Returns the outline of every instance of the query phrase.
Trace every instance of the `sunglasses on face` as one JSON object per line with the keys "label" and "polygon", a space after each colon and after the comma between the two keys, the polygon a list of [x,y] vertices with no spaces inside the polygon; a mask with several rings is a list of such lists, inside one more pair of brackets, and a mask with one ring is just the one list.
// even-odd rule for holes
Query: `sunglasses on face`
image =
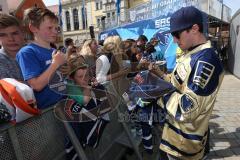
{"label": "sunglasses on face", "polygon": [[189,30],[193,27],[191,25],[190,27],[177,31],[171,33],[172,36],[178,39],[180,38],[181,33],[185,31],[186,29],[188,31]]}
{"label": "sunglasses on face", "polygon": [[181,31],[176,31],[171,33],[172,36],[178,39],[180,38],[180,34],[185,30],[179,30]]}

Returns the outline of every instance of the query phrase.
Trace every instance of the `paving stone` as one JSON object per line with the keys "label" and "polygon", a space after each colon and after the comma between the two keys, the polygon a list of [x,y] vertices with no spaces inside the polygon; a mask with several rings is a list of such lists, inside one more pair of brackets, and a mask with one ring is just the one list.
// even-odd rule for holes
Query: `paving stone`
{"label": "paving stone", "polygon": [[225,160],[223,158],[216,156],[211,156],[206,159],[208,160]]}
{"label": "paving stone", "polygon": [[240,156],[236,156],[232,157],[227,157],[223,159],[225,160],[240,160]]}
{"label": "paving stone", "polygon": [[224,157],[222,158],[227,157],[234,156],[233,150],[232,152],[231,149],[223,149],[225,150],[216,151],[216,155],[220,156],[218,157]]}
{"label": "paving stone", "polygon": [[236,132],[234,134],[239,140],[240,138],[240,133]]}
{"label": "paving stone", "polygon": [[240,156],[240,147],[236,148],[231,148],[232,152],[236,155]]}
{"label": "paving stone", "polygon": [[219,91],[211,117],[209,125],[210,127],[210,143],[211,151],[207,159],[216,160],[240,160],[240,91],[239,93],[240,87],[240,80],[230,74],[226,74],[223,81],[222,85]]}
{"label": "paving stone", "polygon": [[226,127],[229,132],[236,132],[236,127],[227,127],[229,126]]}
{"label": "paving stone", "polygon": [[212,157],[217,155],[216,154],[215,151],[210,151],[210,154],[209,152],[208,157]]}
{"label": "paving stone", "polygon": [[[236,139],[238,137],[234,134],[236,133],[227,133],[223,135],[227,136],[225,137],[231,139]],[[240,137],[240,134],[239,135]]]}
{"label": "paving stone", "polygon": [[234,139],[238,144],[240,147],[240,139]]}
{"label": "paving stone", "polygon": [[217,139],[223,139],[227,138],[225,134],[213,134],[213,137]]}
{"label": "paving stone", "polygon": [[211,151],[215,151],[216,152],[224,150],[230,148],[226,146],[215,146],[213,147],[212,147]]}
{"label": "paving stone", "polygon": [[227,139],[231,146],[232,147],[240,147],[238,140],[237,142],[236,139]]}
{"label": "paving stone", "polygon": [[236,132],[239,133],[240,133],[240,127],[236,127]]}
{"label": "paving stone", "polygon": [[218,141],[214,141],[214,146],[219,147],[230,147],[231,146],[230,142],[226,139],[214,139]]}
{"label": "paving stone", "polygon": [[229,127],[233,127],[236,128],[236,124],[235,120],[236,122],[236,118],[234,121],[229,121],[228,123],[224,123],[225,125]]}
{"label": "paving stone", "polygon": [[211,126],[210,131],[212,134],[215,134],[228,133],[229,132],[226,128],[220,127],[216,127],[212,128]]}

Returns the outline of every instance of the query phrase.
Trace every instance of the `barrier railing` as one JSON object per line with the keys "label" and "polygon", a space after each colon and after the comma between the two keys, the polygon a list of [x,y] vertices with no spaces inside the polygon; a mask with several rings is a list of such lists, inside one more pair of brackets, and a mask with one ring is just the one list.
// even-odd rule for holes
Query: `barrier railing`
{"label": "barrier railing", "polygon": [[[68,135],[77,153],[81,160],[109,160],[118,159],[126,152],[126,147],[130,147],[134,149],[136,154],[139,159],[141,159],[141,155],[138,151],[138,148],[125,123],[119,123],[118,118],[120,112],[118,106],[114,111],[110,113],[110,121],[105,130],[102,137],[98,147],[94,149],[89,147],[83,149],[77,138],[77,135],[73,131],[73,130],[67,122],[64,122],[56,116],[56,107],[63,107],[64,104],[58,103],[58,105],[54,107],[44,110],[41,115],[32,117],[22,122],[15,125],[10,123],[2,125],[0,125],[0,159],[3,160],[58,160],[65,159],[65,149],[64,151],[65,136]],[[125,138],[129,145],[125,146],[120,143],[119,140],[121,141]],[[114,105],[120,106],[119,103]],[[116,155],[113,158],[112,155]]]}
{"label": "barrier railing", "polygon": [[0,159],[3,160],[16,160],[14,159],[21,160],[53,160],[64,159],[64,137],[66,133],[62,122],[55,118],[53,111],[53,108],[49,108],[51,109],[44,110],[42,114],[38,116],[33,117],[15,125],[7,124],[0,126]]}

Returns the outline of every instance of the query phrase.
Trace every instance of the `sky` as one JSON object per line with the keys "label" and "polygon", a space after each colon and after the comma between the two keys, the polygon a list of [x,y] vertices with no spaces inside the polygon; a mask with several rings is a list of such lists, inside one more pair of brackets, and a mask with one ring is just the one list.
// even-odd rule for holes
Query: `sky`
{"label": "sky", "polygon": [[59,0],[43,0],[43,1],[47,7],[48,6],[55,5],[59,3]]}
{"label": "sky", "polygon": [[[232,9],[232,16],[239,8],[240,10],[240,0],[223,0],[224,4],[225,4]],[[43,0],[43,2],[44,2],[46,6],[55,5],[59,3],[59,0]]]}
{"label": "sky", "polygon": [[232,9],[232,15],[234,15],[237,10],[240,9],[240,0],[223,0],[223,3]]}

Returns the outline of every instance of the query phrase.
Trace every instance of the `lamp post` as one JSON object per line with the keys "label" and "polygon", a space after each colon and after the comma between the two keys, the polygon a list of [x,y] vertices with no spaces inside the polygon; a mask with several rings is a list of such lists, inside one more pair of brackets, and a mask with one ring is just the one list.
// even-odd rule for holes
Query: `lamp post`
{"label": "lamp post", "polygon": [[[83,25],[83,29],[85,32],[85,39],[89,38],[88,37],[88,32],[87,28],[88,30],[87,23],[87,12],[85,6],[85,0],[82,0],[82,11]],[[90,2],[91,4],[91,1]]]}

